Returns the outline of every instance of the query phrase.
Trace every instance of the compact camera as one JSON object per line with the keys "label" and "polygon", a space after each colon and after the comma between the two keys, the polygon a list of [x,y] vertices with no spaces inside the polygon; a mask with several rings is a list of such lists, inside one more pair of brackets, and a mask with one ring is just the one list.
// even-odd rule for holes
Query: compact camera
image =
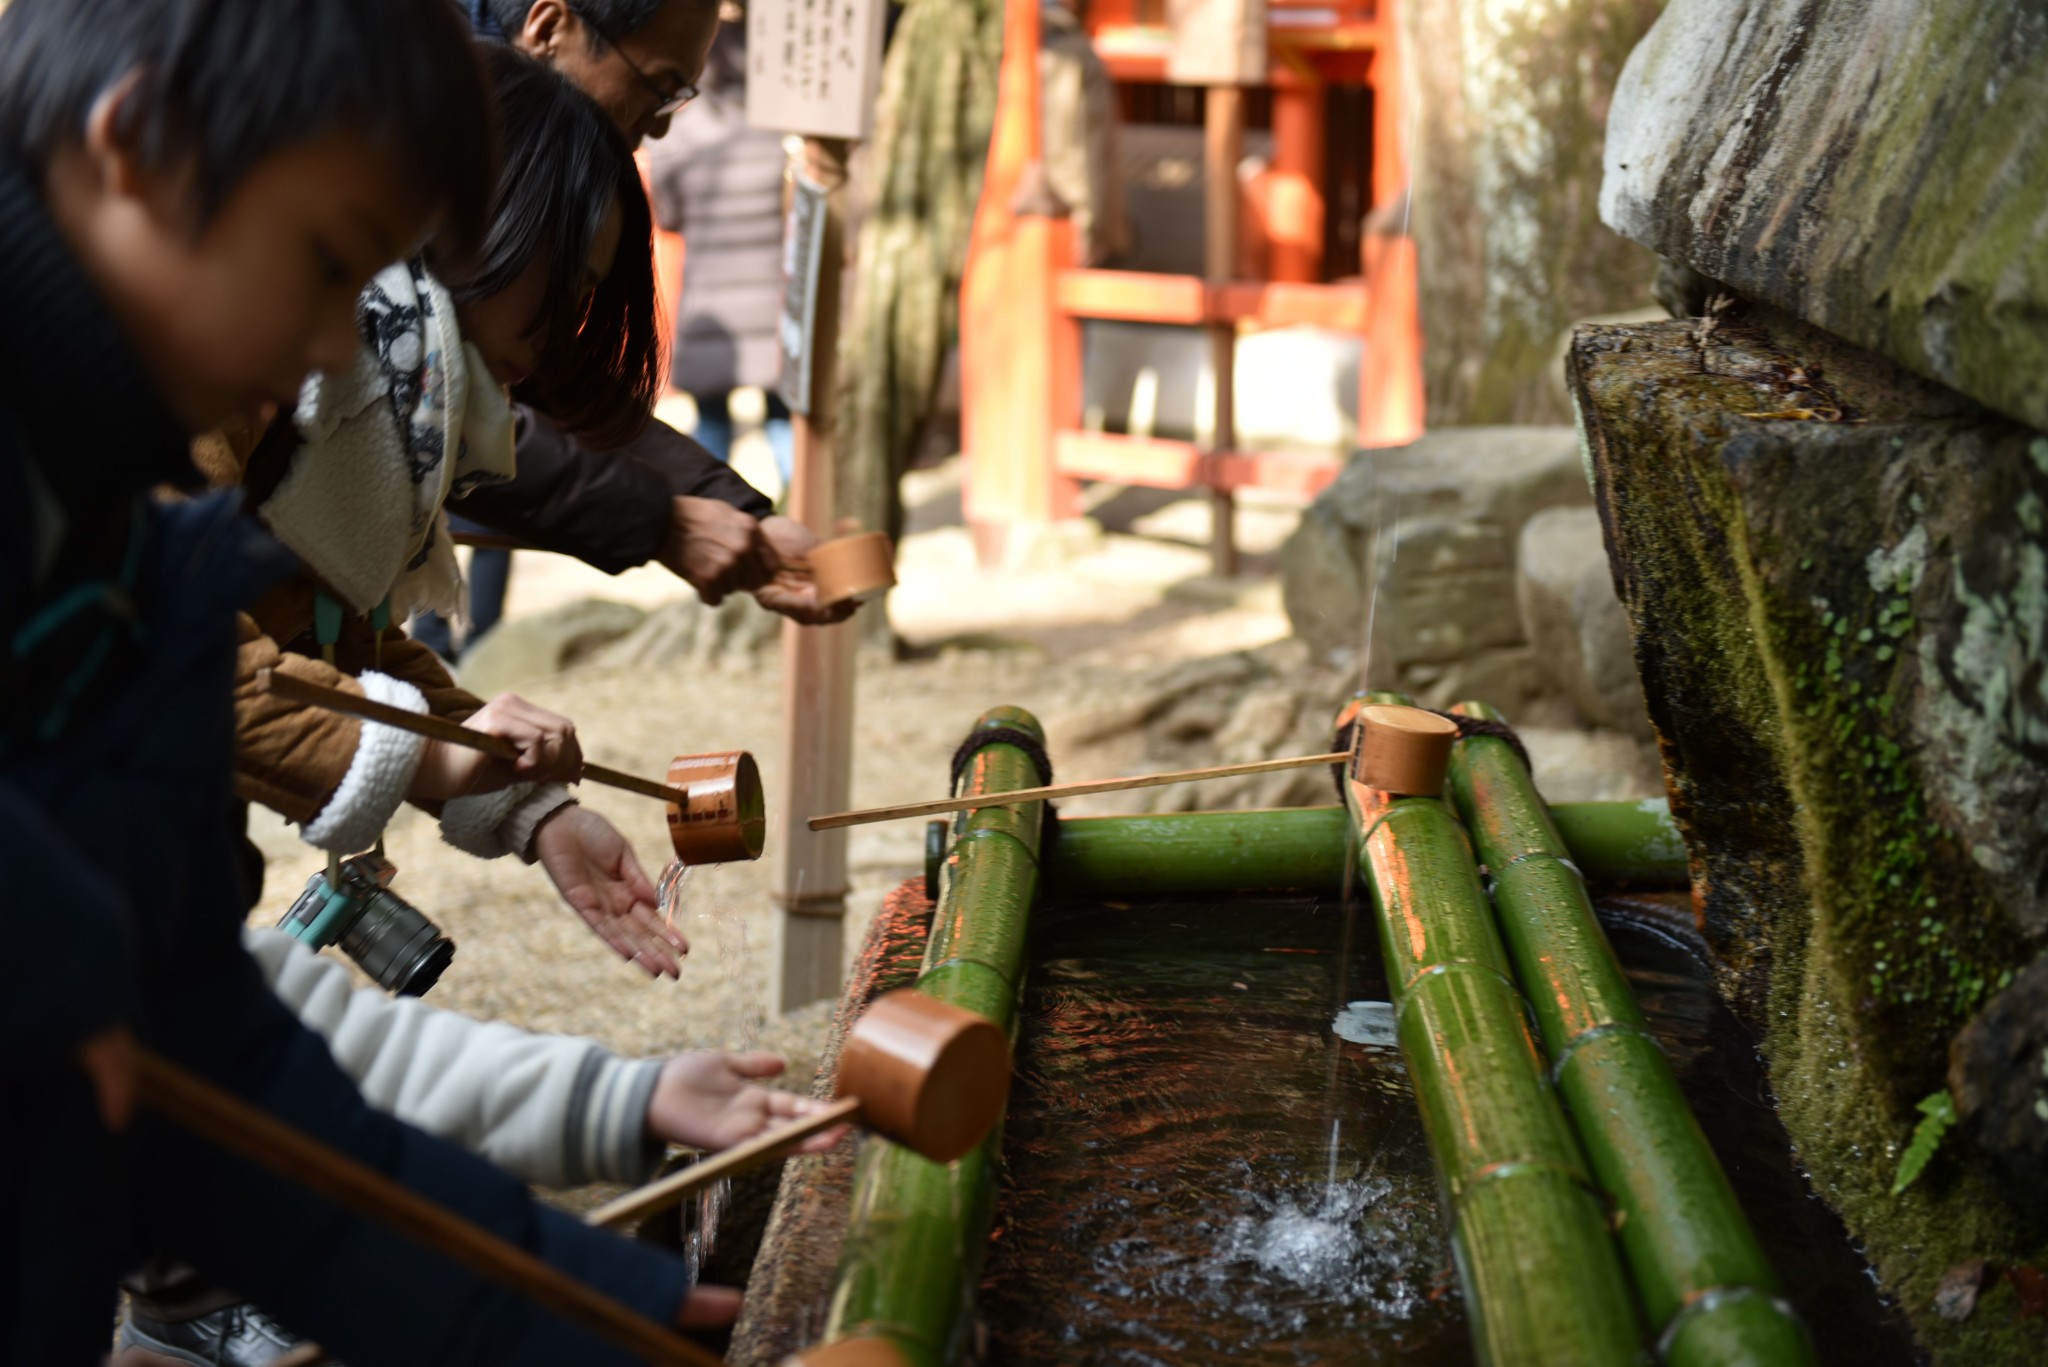
{"label": "compact camera", "polygon": [[432,987],[452,960],[456,946],[421,912],[388,888],[398,870],[380,854],[364,853],[340,862],[338,887],[325,872],[313,876],[298,899],[279,922],[280,929],[316,949],[336,944],[381,986],[399,995],[420,996]]}

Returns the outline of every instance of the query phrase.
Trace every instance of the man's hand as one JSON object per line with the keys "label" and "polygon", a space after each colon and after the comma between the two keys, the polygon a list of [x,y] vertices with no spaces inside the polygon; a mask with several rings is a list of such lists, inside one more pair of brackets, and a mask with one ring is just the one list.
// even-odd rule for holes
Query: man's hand
{"label": "man's hand", "polygon": [[91,1080],[97,1099],[100,1116],[108,1131],[117,1133],[127,1128],[132,1119],[135,1101],[135,1045],[133,1037],[125,1026],[114,1026],[89,1037],[77,1046],[76,1059]]}
{"label": "man's hand", "polygon": [[817,599],[815,583],[803,563],[820,540],[805,524],[780,515],[773,515],[759,523],[759,530],[775,551],[783,568],[771,581],[755,590],[755,597],[763,607],[804,625],[827,625],[847,620],[859,605],[851,601],[822,606]]}
{"label": "man's hand", "polygon": [[521,782],[576,782],[581,776],[583,762],[573,722],[510,693],[499,695],[464,721],[465,728],[504,738],[521,747],[517,761],[500,759],[471,748],[437,740],[427,742],[407,797],[415,801],[440,801],[471,794],[496,791]]}
{"label": "man's hand", "polygon": [[784,566],[773,545],[763,533],[763,525],[746,512],[718,500],[688,496],[674,497],[672,527],[659,557],[662,564],[691,585],[707,605],[717,606],[727,594],[755,590],[771,582]]}
{"label": "man's hand", "polygon": [[564,899],[609,946],[651,976],[679,977],[681,956],[689,952],[685,936],[661,924],[656,892],[624,838],[607,820],[571,802],[543,819],[533,838],[533,851]]}
{"label": "man's hand", "polygon": [[[722,1150],[752,1138],[772,1127],[826,1109],[826,1103],[781,1090],[756,1085],[755,1080],[780,1076],[787,1064],[775,1054],[695,1051],[676,1055],[664,1063],[648,1108],[646,1127],[654,1137],[700,1149]],[[806,1140],[798,1151],[817,1152],[830,1148],[847,1129],[842,1124]]]}

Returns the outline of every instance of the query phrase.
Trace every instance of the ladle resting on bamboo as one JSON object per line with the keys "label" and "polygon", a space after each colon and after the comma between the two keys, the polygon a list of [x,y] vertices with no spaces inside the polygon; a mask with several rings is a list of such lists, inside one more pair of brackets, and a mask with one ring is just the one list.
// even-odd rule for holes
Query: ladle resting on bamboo
{"label": "ladle resting on bamboo", "polygon": [[999,806],[1221,778],[1341,764],[1351,760],[1351,752],[1343,751],[1114,779],[1078,782],[970,796],[946,798],[829,814],[810,818],[807,826],[815,831],[897,819],[928,816]]}

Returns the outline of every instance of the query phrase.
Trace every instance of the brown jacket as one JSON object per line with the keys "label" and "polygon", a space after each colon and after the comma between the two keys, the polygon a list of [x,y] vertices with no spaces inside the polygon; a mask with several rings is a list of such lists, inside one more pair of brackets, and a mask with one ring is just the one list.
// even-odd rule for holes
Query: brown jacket
{"label": "brown jacket", "polygon": [[[365,617],[346,616],[330,666],[314,636],[313,603],[318,584],[304,573],[278,586],[240,617],[235,694],[237,732],[236,793],[302,824],[316,817],[338,789],[357,753],[362,723],[349,715],[279,699],[258,687],[259,672],[267,668],[360,696],[364,692],[353,676],[375,669],[420,689],[432,714],[461,721],[483,706],[480,700],[458,687],[433,652],[409,639],[396,625],[386,629],[380,642]],[[194,443],[194,461],[215,487],[231,487],[248,482],[255,494],[265,478],[272,489],[282,472],[263,470],[266,454],[245,433],[221,433]]]}

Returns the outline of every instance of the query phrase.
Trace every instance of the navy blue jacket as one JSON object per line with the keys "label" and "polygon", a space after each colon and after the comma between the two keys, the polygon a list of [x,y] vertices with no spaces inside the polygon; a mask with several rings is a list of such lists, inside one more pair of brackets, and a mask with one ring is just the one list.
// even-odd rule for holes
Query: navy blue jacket
{"label": "navy blue jacket", "polygon": [[657,1320],[669,1319],[687,1290],[681,1262],[538,1207],[522,1184],[472,1155],[370,1109],[324,1048],[265,988],[238,941],[248,896],[237,853],[240,826],[231,798],[233,611],[289,565],[284,552],[222,496],[164,507],[144,497],[157,482],[196,483],[183,434],[154,395],[140,364],[19,170],[0,159],[0,946],[0,1364],[98,1363],[107,1349],[115,1274],[151,1254],[185,1260],[347,1360],[385,1364],[622,1363],[630,1358],[449,1261],[146,1114],[122,1137],[105,1133],[71,1052],[84,1036],[125,1021],[142,1042]]}

